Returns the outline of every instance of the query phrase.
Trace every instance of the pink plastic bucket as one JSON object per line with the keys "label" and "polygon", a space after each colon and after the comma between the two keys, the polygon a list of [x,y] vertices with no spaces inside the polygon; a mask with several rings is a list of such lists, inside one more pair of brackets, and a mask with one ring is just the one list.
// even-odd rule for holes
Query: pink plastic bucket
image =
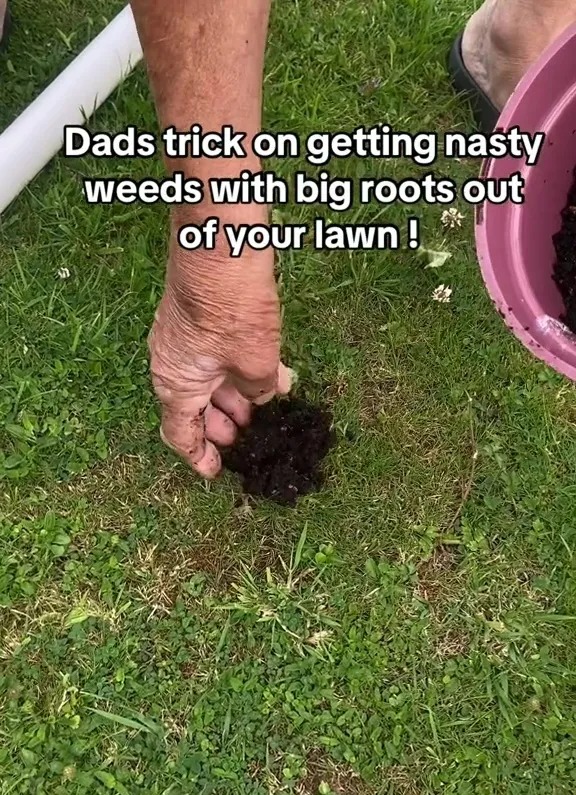
{"label": "pink plastic bucket", "polygon": [[561,212],[566,204],[576,162],[576,25],[569,28],[543,55],[525,76],[505,107],[498,123],[498,129],[508,130],[517,126],[524,132],[545,132],[546,138],[537,165],[527,166],[524,161],[510,157],[489,160],[484,164],[483,173],[486,177],[503,179],[520,170],[525,182],[525,200],[524,204],[482,205],[476,215],[476,245],[482,273],[488,292],[511,331],[533,354],[561,374],[576,381],[576,337],[557,319],[563,311],[563,303],[552,277],[555,254],[551,236],[561,227]]}

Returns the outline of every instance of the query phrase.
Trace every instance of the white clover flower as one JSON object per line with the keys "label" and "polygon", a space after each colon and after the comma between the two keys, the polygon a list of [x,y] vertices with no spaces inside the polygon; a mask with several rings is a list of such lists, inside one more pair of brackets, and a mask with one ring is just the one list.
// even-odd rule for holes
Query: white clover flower
{"label": "white clover flower", "polygon": [[435,301],[442,303],[446,303],[450,302],[453,291],[451,288],[443,284],[441,284],[433,291],[432,298]]}
{"label": "white clover flower", "polygon": [[306,643],[307,643],[313,646],[319,646],[323,643],[327,641],[332,637],[332,633],[328,630],[319,630],[307,639]]}
{"label": "white clover flower", "polygon": [[441,216],[441,222],[444,227],[449,228],[461,227],[464,216],[463,214],[459,212],[457,208],[449,208],[451,209],[444,210]]}
{"label": "white clover flower", "polygon": [[58,269],[57,274],[58,278],[63,279],[69,279],[71,274],[68,268],[62,267]]}

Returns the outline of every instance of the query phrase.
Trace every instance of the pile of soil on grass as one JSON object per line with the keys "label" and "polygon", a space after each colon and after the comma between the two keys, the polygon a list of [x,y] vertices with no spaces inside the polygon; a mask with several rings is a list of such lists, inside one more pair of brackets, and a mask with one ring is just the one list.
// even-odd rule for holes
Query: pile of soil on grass
{"label": "pile of soil on grass", "polygon": [[254,496],[263,497],[283,505],[294,507],[300,496],[320,490],[324,481],[322,462],[335,442],[335,435],[331,429],[332,417],[323,407],[311,404],[301,398],[276,399],[263,406],[255,408],[251,424],[241,435],[235,445],[223,453],[223,465],[240,476],[244,492]]}
{"label": "pile of soil on grass", "polygon": [[559,318],[572,332],[576,333],[576,168],[574,174],[574,182],[568,197],[568,204],[562,212],[562,225],[560,231],[553,236],[553,242],[556,253],[556,261],[553,271],[553,278],[563,299],[565,311]]}

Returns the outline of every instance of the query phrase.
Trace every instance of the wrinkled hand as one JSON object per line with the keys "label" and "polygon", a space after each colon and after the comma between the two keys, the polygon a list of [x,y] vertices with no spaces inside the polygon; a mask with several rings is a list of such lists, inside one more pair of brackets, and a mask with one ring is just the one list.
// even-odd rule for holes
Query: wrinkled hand
{"label": "wrinkled hand", "polygon": [[225,252],[185,252],[174,243],[171,252],[164,295],[158,308],[149,338],[152,379],[156,393],[162,405],[161,438],[204,478],[215,478],[222,467],[218,448],[233,444],[238,428],[249,424],[252,405],[264,403],[278,394],[288,394],[293,373],[280,362],[280,318],[278,297],[274,279],[272,251],[250,252],[233,261]]}

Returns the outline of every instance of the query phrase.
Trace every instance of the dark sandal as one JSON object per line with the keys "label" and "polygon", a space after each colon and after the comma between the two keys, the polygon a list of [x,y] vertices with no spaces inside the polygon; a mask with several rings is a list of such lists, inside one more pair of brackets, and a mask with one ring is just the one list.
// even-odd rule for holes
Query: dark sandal
{"label": "dark sandal", "polygon": [[3,24],[2,34],[0,38],[0,52],[5,49],[12,25],[12,20],[8,4],[5,10],[5,14]]}
{"label": "dark sandal", "polygon": [[462,54],[462,34],[460,34],[455,41],[450,52],[448,64],[448,69],[454,89],[469,101],[476,123],[480,131],[486,134],[493,132],[497,124],[500,115],[499,111],[468,70],[464,62]]}

